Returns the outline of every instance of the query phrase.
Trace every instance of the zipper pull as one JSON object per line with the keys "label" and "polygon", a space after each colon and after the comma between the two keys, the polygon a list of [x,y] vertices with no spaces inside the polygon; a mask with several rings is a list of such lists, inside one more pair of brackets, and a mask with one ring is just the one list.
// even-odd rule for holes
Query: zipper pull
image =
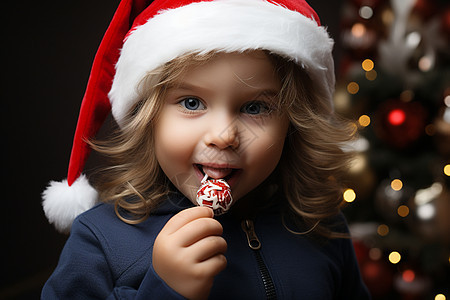
{"label": "zipper pull", "polygon": [[246,234],[248,242],[249,247],[254,250],[257,250],[261,248],[261,243],[258,238],[255,232],[253,220],[243,220],[241,223],[242,228]]}

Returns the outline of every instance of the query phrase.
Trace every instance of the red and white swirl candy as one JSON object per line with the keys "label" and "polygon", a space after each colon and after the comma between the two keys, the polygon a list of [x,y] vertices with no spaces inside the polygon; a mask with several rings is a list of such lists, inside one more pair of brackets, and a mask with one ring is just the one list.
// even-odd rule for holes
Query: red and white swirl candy
{"label": "red and white swirl candy", "polygon": [[228,211],[231,206],[233,201],[231,193],[231,189],[227,182],[223,179],[211,179],[207,180],[207,176],[205,176],[201,182],[202,183],[200,187],[197,192],[197,203],[201,206],[209,207],[213,209],[215,216],[223,214]]}

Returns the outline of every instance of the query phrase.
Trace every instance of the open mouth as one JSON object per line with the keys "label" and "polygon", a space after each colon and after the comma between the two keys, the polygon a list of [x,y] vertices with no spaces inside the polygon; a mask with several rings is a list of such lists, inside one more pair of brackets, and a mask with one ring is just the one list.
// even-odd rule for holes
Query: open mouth
{"label": "open mouth", "polygon": [[217,179],[223,179],[227,181],[227,182],[233,179],[239,172],[240,174],[241,169],[225,167],[216,167],[199,164],[195,164],[194,167],[201,173],[203,178],[206,175],[208,175],[208,178]]}

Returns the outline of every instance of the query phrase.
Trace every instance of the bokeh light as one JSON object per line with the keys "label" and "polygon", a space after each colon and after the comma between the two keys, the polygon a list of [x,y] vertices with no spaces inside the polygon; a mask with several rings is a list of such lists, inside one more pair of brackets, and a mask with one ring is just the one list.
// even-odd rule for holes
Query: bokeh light
{"label": "bokeh light", "polygon": [[354,37],[359,38],[360,38],[365,35],[366,31],[366,27],[363,24],[359,23],[355,23],[352,27],[351,32]]}
{"label": "bokeh light", "polygon": [[388,119],[389,123],[395,126],[397,126],[403,124],[406,118],[406,116],[405,112],[401,109],[395,109],[391,111],[390,111],[388,115]]}
{"label": "bokeh light", "polygon": [[389,232],[389,228],[386,224],[382,224],[380,225],[379,225],[377,229],[377,233],[381,236],[386,236]]}
{"label": "bokeh light", "polygon": [[353,189],[349,188],[344,191],[343,196],[344,201],[349,202],[349,203],[354,201],[356,198],[356,194]]}
{"label": "bokeh light", "polygon": [[391,188],[395,191],[399,191],[401,190],[403,186],[403,182],[399,179],[395,179],[391,181]]}
{"label": "bokeh light", "polygon": [[371,248],[369,251],[369,255],[370,259],[371,259],[375,261],[376,261],[380,259],[381,259],[382,255],[382,251],[378,248]]}
{"label": "bokeh light", "polygon": [[382,21],[386,26],[390,26],[393,22],[395,18],[394,12],[390,9],[386,9],[382,12],[381,17]]}
{"label": "bokeh light", "polygon": [[406,36],[406,41],[405,41],[408,46],[412,49],[417,47],[422,39],[420,33],[416,31],[414,31],[410,33]]}
{"label": "bokeh light", "polygon": [[358,120],[358,124],[359,122],[360,126],[365,127],[369,126],[371,121],[370,117],[367,115],[361,115]]}
{"label": "bokeh light", "polygon": [[410,102],[414,97],[414,92],[411,90],[404,90],[400,95],[400,100],[403,102]]}
{"label": "bokeh light", "polygon": [[389,260],[392,264],[396,264],[400,262],[401,258],[401,256],[399,252],[395,251],[394,251],[389,254]]}
{"label": "bokeh light", "polygon": [[415,277],[415,274],[413,270],[408,269],[406,270],[402,273],[402,279],[406,282],[410,282],[414,281]]}
{"label": "bokeh light", "polygon": [[443,171],[446,176],[450,176],[450,164],[448,164],[444,166]]}
{"label": "bokeh light", "polygon": [[436,209],[434,205],[432,203],[428,203],[417,207],[416,213],[418,217],[422,220],[430,220],[434,217],[436,213]]}
{"label": "bokeh light", "polygon": [[424,56],[420,58],[418,64],[419,69],[424,72],[430,71],[433,66],[434,62],[433,62],[432,58],[431,58],[427,56]]}
{"label": "bokeh light", "polygon": [[370,59],[365,59],[362,63],[362,67],[364,71],[368,72],[372,70],[374,67],[374,62]]}
{"label": "bokeh light", "polygon": [[446,296],[442,294],[437,294],[434,299],[435,300],[446,300]]}
{"label": "bokeh light", "polygon": [[397,212],[399,216],[404,217],[408,216],[409,214],[409,210],[408,206],[404,205],[402,205],[398,207]]}
{"label": "bokeh light", "polygon": [[448,107],[450,107],[450,95],[447,95],[444,99],[444,104]]}
{"label": "bokeh light", "polygon": [[367,5],[363,6],[359,9],[359,15],[364,19],[370,19],[373,15],[373,9],[369,6],[365,6]]}
{"label": "bokeh light", "polygon": [[370,81],[374,81],[377,77],[377,73],[376,71],[372,69],[372,70],[369,71],[365,73],[365,75],[366,79]]}
{"label": "bokeh light", "polygon": [[353,95],[358,93],[359,89],[359,85],[355,82],[350,82],[347,86],[347,91],[351,94]]}

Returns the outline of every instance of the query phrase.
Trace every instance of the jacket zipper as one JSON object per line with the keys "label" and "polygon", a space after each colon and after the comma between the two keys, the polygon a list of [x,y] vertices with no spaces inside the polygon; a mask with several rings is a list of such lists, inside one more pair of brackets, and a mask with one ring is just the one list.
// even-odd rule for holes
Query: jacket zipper
{"label": "jacket zipper", "polygon": [[262,280],[267,299],[277,299],[275,287],[272,279],[260,253],[261,246],[262,246],[255,232],[253,220],[243,220],[241,224],[242,228],[246,234],[249,247],[252,249],[256,259]]}

